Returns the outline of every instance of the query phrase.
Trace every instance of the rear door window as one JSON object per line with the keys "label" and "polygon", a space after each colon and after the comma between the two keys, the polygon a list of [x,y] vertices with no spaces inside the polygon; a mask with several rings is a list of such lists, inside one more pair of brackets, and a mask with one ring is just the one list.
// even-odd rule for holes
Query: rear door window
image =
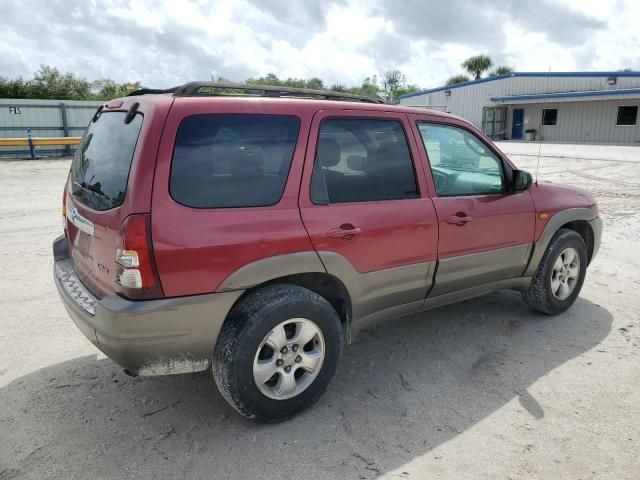
{"label": "rear door window", "polygon": [[209,114],[189,116],[182,121],[177,132],[170,175],[170,192],[173,199],[186,206],[197,208],[213,208],[267,206],[278,202],[283,193],[298,135],[300,121],[297,117],[281,115]]}
{"label": "rear door window", "polygon": [[401,123],[396,120],[357,118],[329,118],[321,123],[311,185],[311,198],[316,203],[340,203],[407,199],[420,197],[408,144]]}
{"label": "rear door window", "polygon": [[126,112],[102,112],[96,120],[90,123],[76,152],[72,163],[70,177],[70,193],[81,203],[96,210],[107,210],[121,205],[124,199],[131,164],[143,118],[141,114],[136,114],[130,122],[125,124]]}

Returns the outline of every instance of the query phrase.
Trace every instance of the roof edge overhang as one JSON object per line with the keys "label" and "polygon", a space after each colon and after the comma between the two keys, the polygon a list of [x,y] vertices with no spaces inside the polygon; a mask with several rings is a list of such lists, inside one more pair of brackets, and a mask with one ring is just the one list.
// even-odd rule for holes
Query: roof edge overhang
{"label": "roof edge overhang", "polygon": [[561,92],[539,94],[521,95],[499,96],[491,97],[491,101],[497,103],[511,104],[518,103],[530,103],[535,102],[539,103],[554,102],[564,102],[594,100],[607,100],[611,97],[630,99],[640,99],[640,88],[630,88],[628,89],[594,90],[589,91]]}
{"label": "roof edge overhang", "polygon": [[399,96],[398,100],[431,93],[465,87],[482,83],[517,77],[545,77],[549,78],[594,77],[601,77],[605,78],[612,77],[640,77],[640,71],[604,71],[592,72],[580,71],[578,72],[515,72],[507,74],[498,75],[491,77],[439,87],[431,89],[426,89],[411,93]]}

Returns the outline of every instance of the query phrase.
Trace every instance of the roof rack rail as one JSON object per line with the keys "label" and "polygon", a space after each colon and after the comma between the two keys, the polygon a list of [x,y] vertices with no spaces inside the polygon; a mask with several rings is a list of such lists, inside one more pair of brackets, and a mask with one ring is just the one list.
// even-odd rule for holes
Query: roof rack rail
{"label": "roof rack rail", "polygon": [[[174,96],[209,96],[224,95],[231,96],[236,95],[274,97],[307,98],[316,98],[328,100],[351,101],[369,103],[383,104],[387,103],[383,98],[324,90],[248,84],[221,82],[196,82],[187,83],[177,88],[154,92],[149,91],[143,93],[168,93],[173,91]],[[129,95],[137,94],[143,90],[140,90]],[[224,93],[225,89],[229,93]]]}
{"label": "roof rack rail", "polygon": [[156,89],[144,88],[133,91],[127,94],[127,96],[136,96],[148,94],[156,94],[173,93],[180,87],[173,87],[166,89]]}

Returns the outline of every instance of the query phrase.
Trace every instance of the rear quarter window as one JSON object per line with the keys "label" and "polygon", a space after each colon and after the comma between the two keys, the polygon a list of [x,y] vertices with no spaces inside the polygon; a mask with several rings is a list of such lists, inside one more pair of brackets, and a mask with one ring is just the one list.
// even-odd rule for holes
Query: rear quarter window
{"label": "rear quarter window", "polygon": [[170,193],[173,199],[186,206],[197,208],[217,208],[267,206],[278,202],[283,193],[298,135],[300,123],[299,117],[280,115],[209,114],[189,116],[182,121],[177,132],[170,173]]}
{"label": "rear quarter window", "polygon": [[102,112],[96,120],[90,123],[75,154],[70,173],[70,186],[69,190],[76,200],[85,205],[96,210],[107,210],[122,205],[125,196],[130,168],[143,119],[141,114],[136,114],[129,123],[125,124],[126,112]]}

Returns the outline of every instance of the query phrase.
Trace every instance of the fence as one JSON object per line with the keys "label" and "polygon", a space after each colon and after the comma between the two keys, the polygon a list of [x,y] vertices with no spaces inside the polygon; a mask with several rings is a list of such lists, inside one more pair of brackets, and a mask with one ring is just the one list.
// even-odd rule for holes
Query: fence
{"label": "fence", "polygon": [[[0,99],[0,138],[27,137],[27,129],[31,129],[33,137],[76,137],[81,136],[96,110],[103,102],[95,101],[8,99]],[[75,145],[39,145],[34,145],[36,156],[51,156],[72,155]],[[0,157],[21,157],[30,155],[29,145],[22,147],[6,147],[0,146]]]}

